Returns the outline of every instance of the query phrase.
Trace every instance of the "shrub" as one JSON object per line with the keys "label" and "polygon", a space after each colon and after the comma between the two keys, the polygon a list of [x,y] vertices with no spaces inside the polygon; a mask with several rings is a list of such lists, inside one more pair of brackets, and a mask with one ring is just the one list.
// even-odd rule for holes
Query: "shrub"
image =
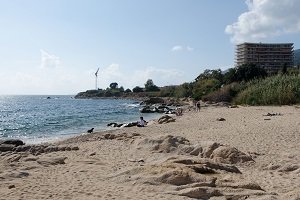
{"label": "shrub", "polygon": [[174,95],[174,91],[175,93],[176,86],[167,86],[163,87],[160,89],[159,96],[164,97],[173,97]]}
{"label": "shrub", "polygon": [[134,87],[136,88],[133,88],[132,92],[136,93],[141,92],[143,92],[143,88],[142,88],[138,86]]}
{"label": "shrub", "polygon": [[223,87],[218,90],[208,94],[209,95],[205,95],[202,99],[205,101],[216,102],[231,102],[233,98],[237,95],[239,91],[241,91],[243,87],[242,84],[238,83],[234,82],[236,83],[232,83]]}
{"label": "shrub", "polygon": [[239,93],[235,101],[235,102],[239,104],[258,105],[287,105],[291,104],[300,103],[300,76],[277,75],[278,76],[269,77],[265,79],[261,80],[256,80],[248,82],[246,89]]}
{"label": "shrub", "polygon": [[194,83],[193,86],[192,92],[192,97],[197,100],[201,99],[202,97],[214,91],[215,91],[221,87],[221,82],[219,80],[215,79],[207,79],[205,80],[200,80]]}

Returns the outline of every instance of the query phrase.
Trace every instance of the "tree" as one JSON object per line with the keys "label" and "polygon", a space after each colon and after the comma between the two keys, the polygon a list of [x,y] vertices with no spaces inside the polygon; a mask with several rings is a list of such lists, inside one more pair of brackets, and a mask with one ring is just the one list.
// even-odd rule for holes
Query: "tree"
{"label": "tree", "polygon": [[135,93],[142,92],[143,92],[143,89],[141,87],[137,86],[135,88],[134,87],[132,91]]}
{"label": "tree", "polygon": [[119,89],[120,92],[124,92],[124,87],[122,85]]}
{"label": "tree", "polygon": [[176,88],[174,92],[174,96],[180,98],[184,97],[188,97],[192,95],[192,84],[188,83],[184,83],[178,86],[176,86]]}
{"label": "tree", "polygon": [[128,87],[125,91],[125,93],[131,93],[132,92]]}
{"label": "tree", "polygon": [[110,84],[110,88],[113,89],[119,88],[118,87],[118,83],[114,82]]}
{"label": "tree", "polygon": [[221,69],[212,70],[208,69],[205,69],[207,70],[203,70],[205,71],[199,75],[195,80],[196,81],[208,79],[215,79],[220,81],[221,82],[222,82],[223,76]]}
{"label": "tree", "polygon": [[228,84],[229,84],[236,81],[236,68],[229,68],[227,72],[224,74],[223,79],[223,83]]}
{"label": "tree", "polygon": [[239,66],[236,71],[236,80],[239,81],[249,81],[255,78],[265,78],[267,76],[267,72],[262,68],[253,64],[246,64]]}
{"label": "tree", "polygon": [[148,79],[146,83],[145,84],[145,90],[148,92],[159,91],[160,89],[153,83],[152,79]]}

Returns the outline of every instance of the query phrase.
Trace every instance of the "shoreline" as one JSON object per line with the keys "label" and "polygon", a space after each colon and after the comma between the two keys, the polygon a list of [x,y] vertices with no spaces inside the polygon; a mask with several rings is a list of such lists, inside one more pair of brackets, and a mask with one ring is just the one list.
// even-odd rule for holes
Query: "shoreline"
{"label": "shoreline", "polygon": [[[165,124],[154,123],[145,127],[132,127],[98,132],[73,137],[51,144],[55,150],[34,155],[26,152],[1,154],[0,172],[0,191],[4,199],[22,198],[27,199],[152,199],[173,199],[178,200],[199,198],[204,195],[209,199],[242,198],[247,196],[251,199],[295,199],[300,198],[300,149],[299,145],[300,139],[300,126],[299,117],[300,109],[295,106],[270,106],[229,108],[225,107],[209,107],[201,107],[200,112],[190,111],[185,111],[182,116],[174,117],[177,121]],[[194,166],[185,162],[200,163]],[[201,168],[202,163],[206,163],[206,168]],[[226,120],[219,121],[219,117]]]}
{"label": "shoreline", "polygon": [[[68,134],[63,134],[53,135],[52,137],[36,138],[31,138],[27,139],[21,138],[13,138],[15,139],[19,139],[23,141],[27,144],[35,144],[54,143],[69,139],[75,137],[81,136],[82,135],[86,135],[90,134],[90,133],[84,132],[76,132]],[[95,129],[94,133],[91,133],[91,134],[102,132],[118,130],[119,129],[126,129],[129,127],[118,127],[104,126],[99,128],[99,127],[95,126],[93,126],[98,128],[96,129]],[[163,115],[158,113],[156,114],[150,113],[152,114],[149,118],[149,116],[146,117],[149,122],[156,121]],[[124,122],[124,124],[131,123],[131,122],[127,121],[129,122]],[[3,140],[8,139],[10,138],[3,138]],[[154,115],[158,115],[156,116],[154,118]],[[60,132],[64,133],[63,131]]]}

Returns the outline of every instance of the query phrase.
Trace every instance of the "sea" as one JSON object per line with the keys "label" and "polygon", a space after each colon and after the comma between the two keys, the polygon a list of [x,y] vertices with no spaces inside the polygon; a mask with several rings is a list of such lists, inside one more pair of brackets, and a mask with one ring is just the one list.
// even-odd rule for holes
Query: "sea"
{"label": "sea", "polygon": [[76,99],[72,96],[60,96],[56,95],[50,96],[0,96],[0,139],[20,139],[28,143],[34,144],[38,143],[49,142],[85,133],[89,129],[94,128],[96,132],[110,129],[114,129],[106,125],[111,122],[126,123],[138,121],[140,116],[143,116],[145,120],[149,120],[157,118],[161,115],[157,114],[143,114],[139,112],[140,102],[126,99]]}

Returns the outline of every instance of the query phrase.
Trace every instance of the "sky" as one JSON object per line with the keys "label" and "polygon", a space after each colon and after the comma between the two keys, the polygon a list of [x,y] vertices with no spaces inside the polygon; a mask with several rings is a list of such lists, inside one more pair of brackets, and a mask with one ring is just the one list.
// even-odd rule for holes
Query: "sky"
{"label": "sky", "polygon": [[95,73],[98,68],[98,88],[106,89],[113,82],[117,82],[119,86],[131,89],[137,86],[143,87],[148,79],[152,79],[156,86],[176,85],[192,81],[206,69],[220,69],[225,70],[234,66],[234,59],[235,45],[244,42],[275,42],[279,43],[292,42],[295,49],[300,49],[300,0],[228,0],[224,1],[216,0],[47,0],[0,0],[0,95],[16,95],[39,94],[50,95],[72,95],[82,91],[96,88]]}

